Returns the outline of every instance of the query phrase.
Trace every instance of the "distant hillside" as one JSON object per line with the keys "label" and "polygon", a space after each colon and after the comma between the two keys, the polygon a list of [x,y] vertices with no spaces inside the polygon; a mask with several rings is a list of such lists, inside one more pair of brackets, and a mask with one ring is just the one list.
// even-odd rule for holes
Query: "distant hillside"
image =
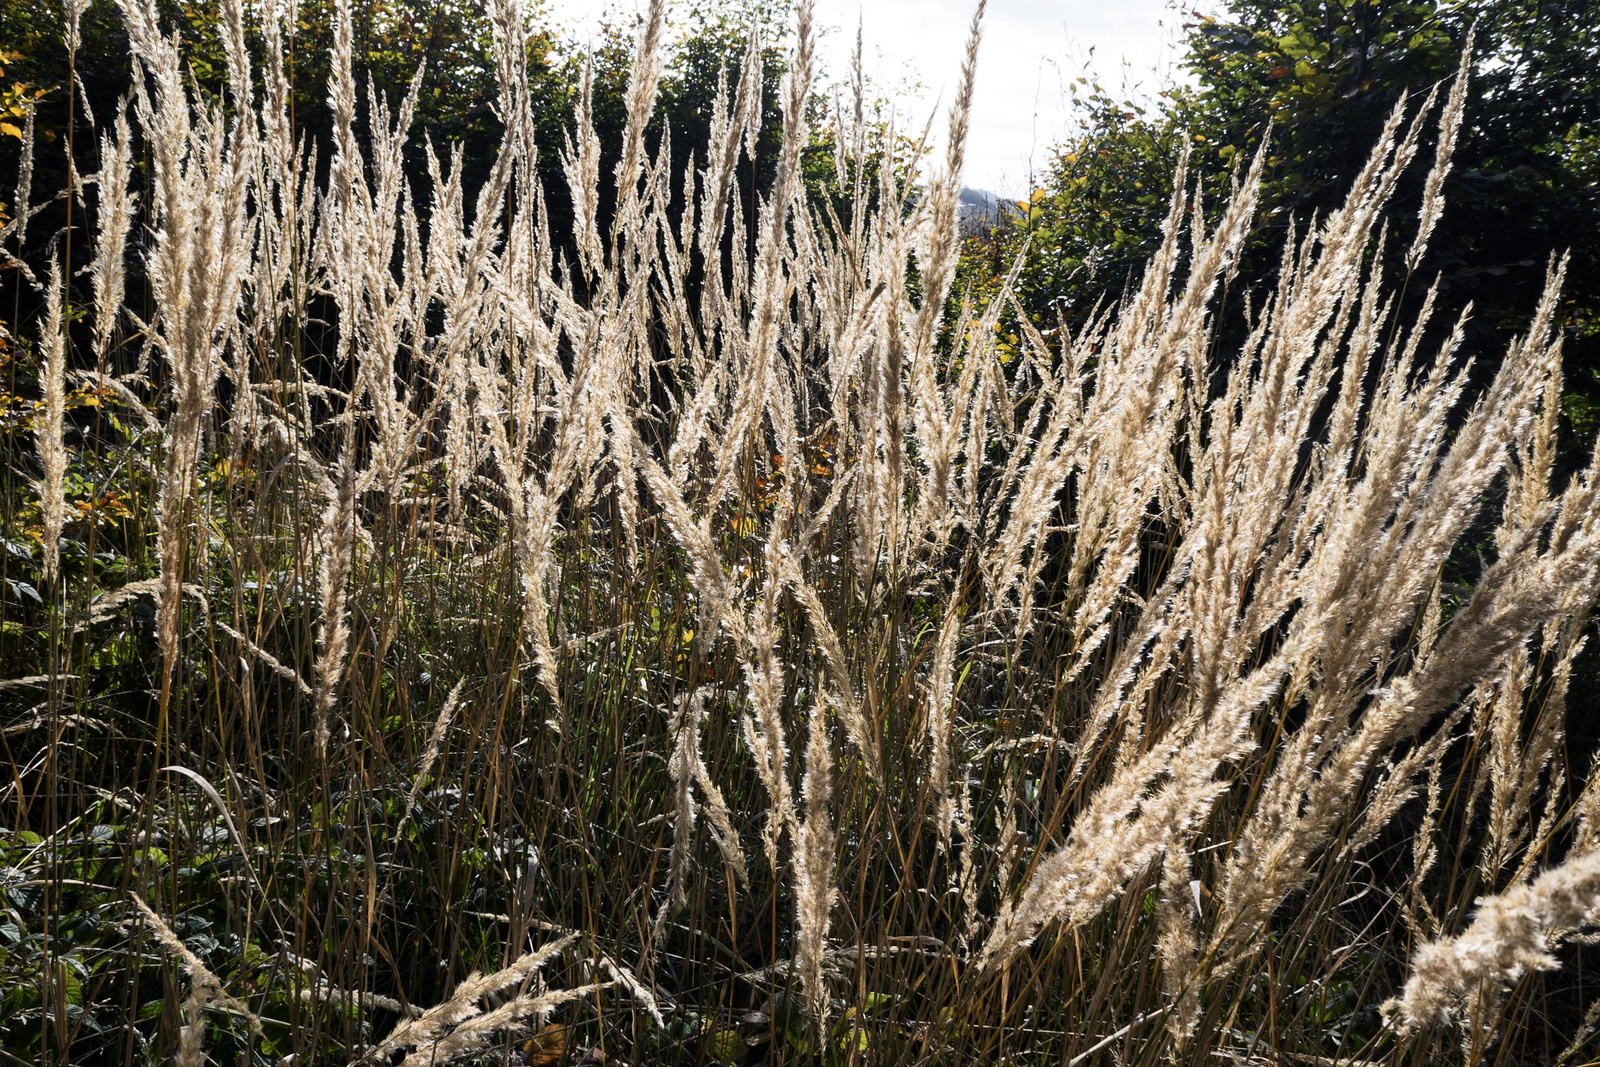
{"label": "distant hillside", "polygon": [[958,216],[962,230],[968,233],[981,231],[993,226],[1000,220],[1003,211],[1007,210],[1011,202],[990,191],[964,187],[960,192]]}

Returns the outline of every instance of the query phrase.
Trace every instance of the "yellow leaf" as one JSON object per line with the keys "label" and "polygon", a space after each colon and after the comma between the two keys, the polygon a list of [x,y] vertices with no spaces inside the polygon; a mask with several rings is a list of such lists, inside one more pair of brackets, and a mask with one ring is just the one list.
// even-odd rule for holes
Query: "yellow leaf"
{"label": "yellow leaf", "polygon": [[20,129],[12,123],[6,122],[0,122],[0,133],[12,136],[22,141],[22,133]]}
{"label": "yellow leaf", "polygon": [[706,1057],[720,1064],[736,1064],[742,1061],[748,1051],[748,1045],[738,1030],[728,1027],[709,1027],[702,1037],[702,1045]]}

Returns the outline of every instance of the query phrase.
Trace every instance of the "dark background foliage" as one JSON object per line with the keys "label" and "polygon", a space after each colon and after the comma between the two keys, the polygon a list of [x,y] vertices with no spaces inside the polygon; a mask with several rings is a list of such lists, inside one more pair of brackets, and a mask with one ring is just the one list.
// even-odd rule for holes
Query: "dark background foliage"
{"label": "dark background foliage", "polygon": [[[1214,206],[1226,193],[1232,167],[1247,165],[1271,127],[1262,213],[1234,287],[1234,296],[1260,291],[1274,279],[1285,237],[1338,206],[1391,110],[1403,97],[1414,110],[1436,84],[1443,100],[1471,28],[1477,26],[1471,87],[1441,222],[1407,289],[1408,310],[1414,310],[1429,282],[1440,279],[1438,322],[1447,324],[1470,302],[1474,310],[1461,356],[1476,361],[1480,378],[1492,370],[1509,340],[1527,325],[1552,257],[1571,254],[1561,303],[1568,389],[1563,403],[1569,442],[1592,440],[1600,421],[1600,211],[1600,3],[1499,0],[1493,3],[1230,0],[1216,16],[1191,13],[1185,27],[1183,62],[1195,84],[1163,91],[1153,109],[1111,92],[1089,73],[1073,86],[1083,105],[1081,134],[1058,147],[1029,204],[999,230],[971,243],[967,276],[982,299],[1027,241],[1029,251],[1018,289],[1025,311],[1041,327],[1055,326],[1058,313],[1076,328],[1099,297],[1116,295],[1154,249],[1181,143],[1192,145],[1191,175],[1197,170]],[[1428,143],[1395,203],[1408,206],[1390,219],[1388,270],[1396,271],[1417,225],[1413,214],[1432,153]]]}

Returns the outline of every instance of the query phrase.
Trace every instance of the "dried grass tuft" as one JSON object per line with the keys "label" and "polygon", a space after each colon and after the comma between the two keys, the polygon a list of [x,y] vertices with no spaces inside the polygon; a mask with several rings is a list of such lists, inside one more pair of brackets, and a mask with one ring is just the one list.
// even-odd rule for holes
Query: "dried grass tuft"
{"label": "dried grass tuft", "polygon": [[[1358,950],[1373,961],[1361,996],[1388,997],[1408,938],[1423,940],[1386,1028],[1360,1054],[1426,1057],[1426,1026],[1463,1019],[1469,1059],[1531,1009],[1504,991],[1600,908],[1600,783],[1565,758],[1564,719],[1600,583],[1600,465],[1558,480],[1560,260],[1529,325],[1474,396],[1442,289],[1386,291],[1424,257],[1464,118],[1469,55],[1445,101],[1415,243],[1401,255],[1381,235],[1443,87],[1415,112],[1397,104],[1340,209],[1288,225],[1277,279],[1235,331],[1222,297],[1256,224],[1267,145],[1213,205],[1187,154],[1178,163],[1159,249],[1120,301],[1053,335],[1019,322],[1017,360],[1001,359],[1000,330],[1021,308],[1004,276],[988,306],[952,297],[960,246],[956,212],[985,8],[973,15],[941,171],[919,197],[903,131],[871,122],[861,67],[830,132],[838,197],[813,188],[814,5],[798,6],[770,187],[743,184],[758,139],[767,27],[750,26],[737,84],[724,73],[686,174],[653,121],[670,50],[664,0],[651,0],[626,78],[590,58],[561,156],[573,233],[553,233],[538,154],[525,12],[516,0],[491,5],[502,141],[485,175],[413,132],[421,77],[396,101],[358,93],[353,5],[336,2],[326,155],[291,127],[293,17],[246,32],[244,4],[221,9],[227,84],[220,102],[199,93],[151,0],[122,0],[138,78],[103,147],[92,261],[96,379],[134,419],[129,453],[155,486],[149,566],[108,593],[57,567],[74,436],[63,420],[71,347],[62,276],[52,272],[39,325],[43,404],[36,428],[48,576],[81,612],[72,640],[132,639],[136,597],[155,596],[156,721],[112,724],[154,752],[177,751],[221,812],[250,877],[219,879],[240,929],[291,928],[304,1001],[403,1010],[407,987],[451,991],[383,1036],[296,1028],[306,1060],[344,1039],[366,1063],[462,1060],[561,1008],[638,1060],[665,1049],[673,1012],[767,1011],[777,1057],[809,1040],[847,1058],[1121,1060],[1255,1059],[1238,1034],[1304,1035]],[[173,1055],[200,1064],[207,1009],[254,1015],[137,895],[143,922],[190,978]],[[7,746],[41,729],[99,729],[108,719],[31,713],[4,727]],[[411,694],[422,673],[462,678],[428,720]],[[559,939],[451,987],[436,966],[490,967],[525,949],[530,929]],[[1493,525],[1494,557],[1456,588],[1481,521]],[[7,242],[32,217],[30,142]],[[46,797],[22,761],[0,797]],[[430,181],[425,204],[406,178],[419,139]],[[62,649],[132,678],[127,654]],[[1382,906],[1341,894],[1358,877],[1382,884]],[[611,102],[627,115],[619,146],[600,144]],[[1485,895],[1463,930],[1464,873]],[[582,932],[555,991],[541,977]],[[8,692],[62,675],[28,666]],[[618,151],[614,201],[599,170]],[[135,225],[142,264],[123,269]]]}

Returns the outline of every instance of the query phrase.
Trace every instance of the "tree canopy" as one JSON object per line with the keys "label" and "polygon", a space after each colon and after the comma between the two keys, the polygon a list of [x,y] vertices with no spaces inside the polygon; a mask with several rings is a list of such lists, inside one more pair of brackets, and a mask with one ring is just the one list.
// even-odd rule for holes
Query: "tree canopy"
{"label": "tree canopy", "polygon": [[[1040,186],[1004,226],[969,246],[967,281],[981,303],[1026,247],[1017,287],[1023,310],[1039,326],[1076,325],[1101,296],[1114,297],[1156,245],[1164,205],[1183,144],[1213,205],[1226,194],[1232,169],[1247,164],[1268,137],[1261,220],[1241,264],[1235,292],[1257,290],[1272,279],[1290,226],[1298,233],[1340,202],[1391,111],[1402,101],[1413,114],[1437,86],[1441,106],[1473,29],[1470,90],[1451,172],[1444,186],[1445,212],[1405,292],[1414,304],[1436,278],[1440,320],[1473,305],[1463,352],[1487,368],[1529,319],[1552,257],[1570,255],[1562,304],[1568,390],[1563,410],[1586,440],[1600,427],[1600,173],[1600,4],[1592,0],[1499,0],[1493,4],[1430,0],[1231,0],[1215,15],[1194,14],[1185,27],[1183,64],[1194,84],[1169,88],[1148,108],[1082,77],[1082,133],[1059,146]],[[1389,224],[1389,270],[1399,271],[1418,222],[1406,209],[1418,203],[1432,150],[1429,143],[1411,168]]]}

